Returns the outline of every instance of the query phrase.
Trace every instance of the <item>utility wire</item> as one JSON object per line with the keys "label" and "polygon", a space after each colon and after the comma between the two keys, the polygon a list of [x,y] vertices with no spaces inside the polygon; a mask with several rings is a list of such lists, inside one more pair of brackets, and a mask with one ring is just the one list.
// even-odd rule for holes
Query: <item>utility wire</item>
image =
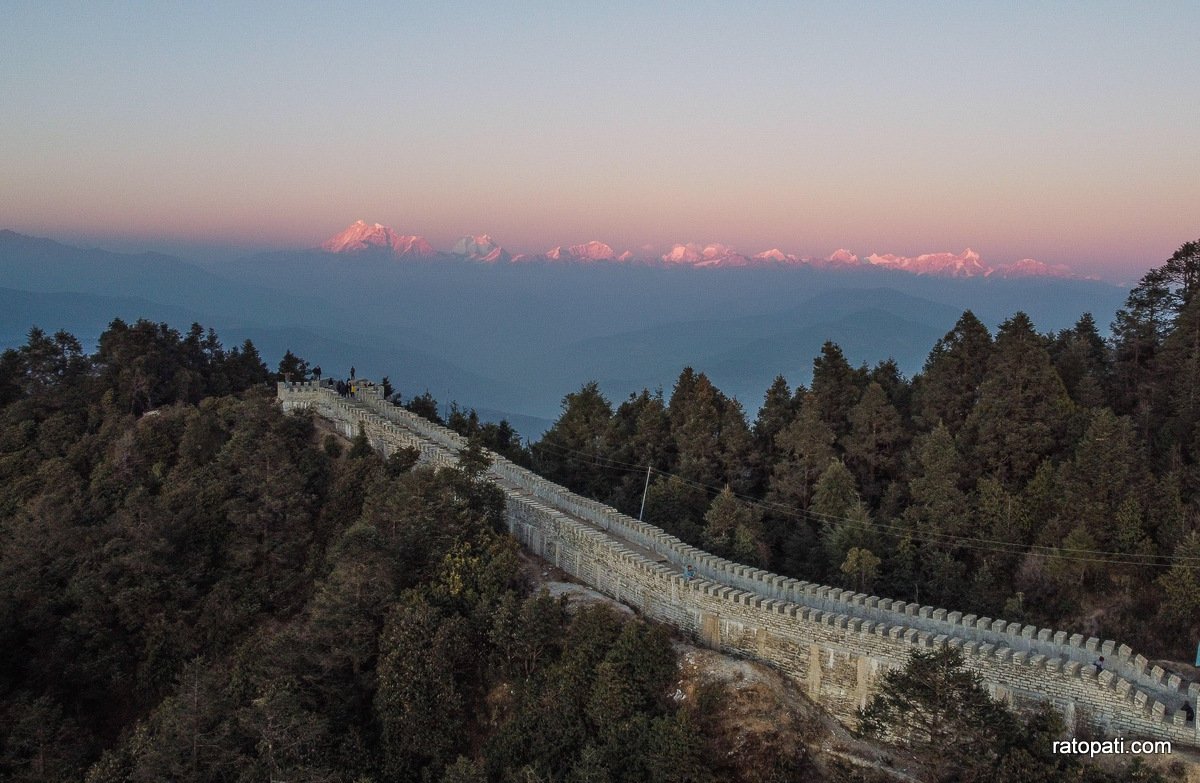
{"label": "utility wire", "polygon": [[[1055,547],[952,534],[926,530],[920,530],[869,519],[868,524],[881,532],[898,538],[911,537],[938,546],[950,546],[999,554],[1018,555],[1033,554],[1084,563],[1161,567],[1179,566],[1200,570],[1200,557],[1146,555],[1067,547]],[[638,465],[596,454],[592,454],[556,444],[540,442],[530,447],[555,451],[563,455],[575,455],[585,461],[603,468],[640,473],[647,470],[667,478],[673,478],[686,485],[710,493],[720,494],[724,489],[693,480],[647,465]],[[861,520],[857,520],[825,514],[730,492],[745,504],[794,518],[835,525],[860,524]]]}

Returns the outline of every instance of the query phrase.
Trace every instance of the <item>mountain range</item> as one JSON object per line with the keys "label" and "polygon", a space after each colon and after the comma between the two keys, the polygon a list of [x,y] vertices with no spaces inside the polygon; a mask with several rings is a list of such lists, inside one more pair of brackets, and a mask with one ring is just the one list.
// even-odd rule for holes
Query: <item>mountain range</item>
{"label": "mountain range", "polygon": [[[844,255],[824,264],[781,261],[702,265],[703,272],[679,272],[731,254],[718,246],[698,246],[680,264],[623,262],[610,246],[597,242],[556,248],[555,258],[522,259],[510,256],[488,235],[469,237],[456,245],[457,254],[430,252],[426,243],[366,223],[326,247],[196,261],[158,253],[127,254],[72,246],[0,230],[0,349],[22,345],[30,326],[71,331],[90,347],[113,318],[149,318],[185,331],[193,321],[215,328],[226,345],[252,338],[271,367],[288,348],[338,378],[353,364],[365,378],[387,375],[405,398],[428,390],[446,406],[453,400],[478,408],[487,419],[508,418],[524,435],[536,437],[557,415],[562,397],[594,379],[615,403],[643,388],[669,390],[684,365],[703,371],[753,413],[772,377],[783,373],[792,384],[809,382],[813,359],[827,339],[839,344],[853,365],[893,358],[906,375],[918,373],[933,344],[969,308],[991,329],[1018,310],[1027,312],[1042,332],[1070,327],[1083,312],[1091,312],[1102,326],[1110,322],[1127,291],[1098,281],[1052,277],[950,276],[948,272],[922,274]],[[949,266],[948,258],[924,261]]]}
{"label": "mountain range", "polygon": [[1043,277],[1076,278],[1068,266],[1047,264],[1032,258],[1025,258],[1009,264],[991,265],[983,262],[979,253],[969,248],[958,254],[943,252],[923,254],[914,257],[873,253],[863,258],[843,248],[821,258],[790,254],[775,247],[749,256],[721,243],[696,243],[676,244],[660,255],[640,255],[628,250],[618,254],[612,246],[598,240],[567,246],[558,246],[539,254],[511,254],[488,235],[461,237],[449,252],[438,252],[422,236],[397,234],[389,227],[359,220],[319,246],[326,252],[340,254],[378,254],[399,259],[423,259],[456,258],[489,263],[612,263],[688,268],[799,266],[827,269],[871,266],[915,274],[963,278],[996,276],[1002,278]]}

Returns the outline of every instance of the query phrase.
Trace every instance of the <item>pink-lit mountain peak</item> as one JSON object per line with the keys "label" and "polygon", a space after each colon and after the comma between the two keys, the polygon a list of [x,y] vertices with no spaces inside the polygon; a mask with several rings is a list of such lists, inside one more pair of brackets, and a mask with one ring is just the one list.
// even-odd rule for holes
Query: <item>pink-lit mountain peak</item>
{"label": "pink-lit mountain peak", "polygon": [[960,254],[945,252],[924,254],[914,257],[899,256],[892,254],[872,254],[865,260],[871,265],[900,270],[922,275],[930,274],[944,276],[963,277],[986,276],[990,270],[981,261],[980,255],[968,247]]}
{"label": "pink-lit mountain peak", "polygon": [[1030,258],[1026,258],[1007,265],[1002,265],[989,271],[987,275],[1004,278],[1027,277],[1043,277],[1070,278],[1076,276],[1069,267],[1059,264],[1049,264]]}
{"label": "pink-lit mountain peak", "polygon": [[398,235],[390,228],[379,223],[369,224],[362,220],[358,220],[343,231],[323,243],[320,248],[330,253],[353,254],[368,251],[386,251],[397,257],[425,257],[437,255],[432,247],[423,237],[414,235]]}
{"label": "pink-lit mountain peak", "polygon": [[616,259],[616,254],[612,247],[605,243],[595,240],[567,247],[559,246],[552,249],[546,253],[546,258],[557,261],[604,261]]}
{"label": "pink-lit mountain peak", "polygon": [[510,254],[487,234],[475,236],[463,236],[456,242],[451,253],[473,260],[491,263],[510,261]]}

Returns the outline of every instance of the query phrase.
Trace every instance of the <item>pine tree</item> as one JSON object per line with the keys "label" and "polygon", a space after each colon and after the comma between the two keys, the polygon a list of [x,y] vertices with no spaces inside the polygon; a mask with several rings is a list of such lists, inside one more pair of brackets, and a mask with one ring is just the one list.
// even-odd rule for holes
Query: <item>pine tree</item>
{"label": "pine tree", "polygon": [[869,499],[877,499],[882,493],[883,484],[895,477],[898,470],[899,457],[905,435],[900,416],[888,400],[881,385],[873,381],[867,386],[858,402],[849,413],[851,429],[842,439],[848,465],[854,469],[860,484]]}
{"label": "pine tree", "polygon": [[942,421],[955,436],[966,421],[978,398],[980,387],[987,372],[993,348],[991,337],[987,329],[969,309],[963,313],[952,330],[940,339],[933,348],[915,385],[914,405],[921,423],[928,429]]}
{"label": "pine tree", "polygon": [[827,340],[822,346],[820,355],[814,359],[811,392],[816,401],[817,409],[822,420],[834,433],[837,438],[844,436],[850,429],[849,412],[860,395],[860,376],[852,369],[839,346]]}
{"label": "pine tree", "polygon": [[1066,428],[1073,406],[1050,360],[1044,340],[1024,313],[1019,313],[1002,324],[998,332],[994,354],[979,392],[979,399],[964,425],[963,440],[985,471],[1011,486],[1020,486],[1030,479],[1038,465],[1045,457],[1058,454],[1065,444]]}
{"label": "pine tree", "polygon": [[600,391],[597,383],[593,381],[584,385],[579,391],[566,395],[562,402],[563,414],[533,447],[535,469],[549,479],[589,496],[604,493],[606,471],[605,436],[612,414],[611,405]]}
{"label": "pine tree", "polygon": [[761,511],[739,500],[727,486],[714,500],[705,516],[705,526],[702,541],[714,553],[740,563],[765,567],[768,563],[762,539]]}
{"label": "pine tree", "polygon": [[817,480],[834,458],[834,433],[822,419],[814,396],[810,394],[806,397],[798,415],[776,438],[776,446],[780,453],[780,460],[773,471],[769,487],[768,500],[774,503],[805,509],[809,506],[812,490]]}

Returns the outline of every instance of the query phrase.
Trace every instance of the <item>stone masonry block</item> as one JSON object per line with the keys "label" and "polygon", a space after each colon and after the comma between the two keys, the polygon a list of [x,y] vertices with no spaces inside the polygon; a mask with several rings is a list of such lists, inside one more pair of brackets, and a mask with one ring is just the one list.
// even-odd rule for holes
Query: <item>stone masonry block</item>
{"label": "stone masonry block", "polygon": [[1174,691],[1179,690],[1183,679],[1178,675],[1172,674],[1168,676],[1167,682],[1168,688]]}
{"label": "stone masonry block", "polygon": [[981,617],[976,623],[976,627],[980,630],[991,630],[992,619],[987,617]]}
{"label": "stone masonry block", "polygon": [[1020,634],[1022,638],[1033,640],[1037,631],[1036,626],[1030,625],[1026,625],[1021,629]]}
{"label": "stone masonry block", "polygon": [[1150,678],[1156,683],[1160,683],[1164,680],[1165,671],[1161,666],[1155,665],[1150,669]]}
{"label": "stone masonry block", "polygon": [[1078,661],[1067,661],[1064,663],[1063,670],[1064,674],[1074,677],[1080,675],[1081,668],[1082,664]]}
{"label": "stone masonry block", "polygon": [[1134,657],[1133,663],[1134,671],[1139,674],[1145,672],[1148,664],[1148,659],[1144,656],[1139,654]]}
{"label": "stone masonry block", "polygon": [[947,616],[947,610],[940,608],[933,611],[933,619],[944,622]]}
{"label": "stone masonry block", "polygon": [[1066,632],[1062,631],[1058,631],[1054,633],[1053,639],[1053,643],[1057,645],[1065,645],[1067,641],[1067,636]]}
{"label": "stone masonry block", "polygon": [[1083,634],[1074,634],[1070,636],[1069,644],[1074,647],[1078,647],[1082,646],[1084,639]]}
{"label": "stone masonry block", "polygon": [[1116,642],[1112,640],[1106,640],[1101,644],[1100,652],[1107,657],[1112,656],[1116,646]]}
{"label": "stone masonry block", "polygon": [[1117,648],[1117,657],[1124,660],[1129,658],[1132,654],[1132,648],[1127,645],[1123,644]]}
{"label": "stone masonry block", "polygon": [[1085,645],[1085,649],[1093,653],[1098,652],[1100,643],[1101,640],[1095,637],[1087,638]]}
{"label": "stone masonry block", "polygon": [[1047,657],[1042,654],[1034,654],[1029,657],[1028,661],[1030,666],[1035,669],[1044,667]]}
{"label": "stone masonry block", "polygon": [[923,618],[927,618],[931,617],[933,611],[933,607],[927,606],[921,606],[918,611],[918,616]]}
{"label": "stone masonry block", "polygon": [[953,611],[948,613],[947,617],[947,621],[952,624],[958,624],[964,620],[962,613],[957,611]]}

